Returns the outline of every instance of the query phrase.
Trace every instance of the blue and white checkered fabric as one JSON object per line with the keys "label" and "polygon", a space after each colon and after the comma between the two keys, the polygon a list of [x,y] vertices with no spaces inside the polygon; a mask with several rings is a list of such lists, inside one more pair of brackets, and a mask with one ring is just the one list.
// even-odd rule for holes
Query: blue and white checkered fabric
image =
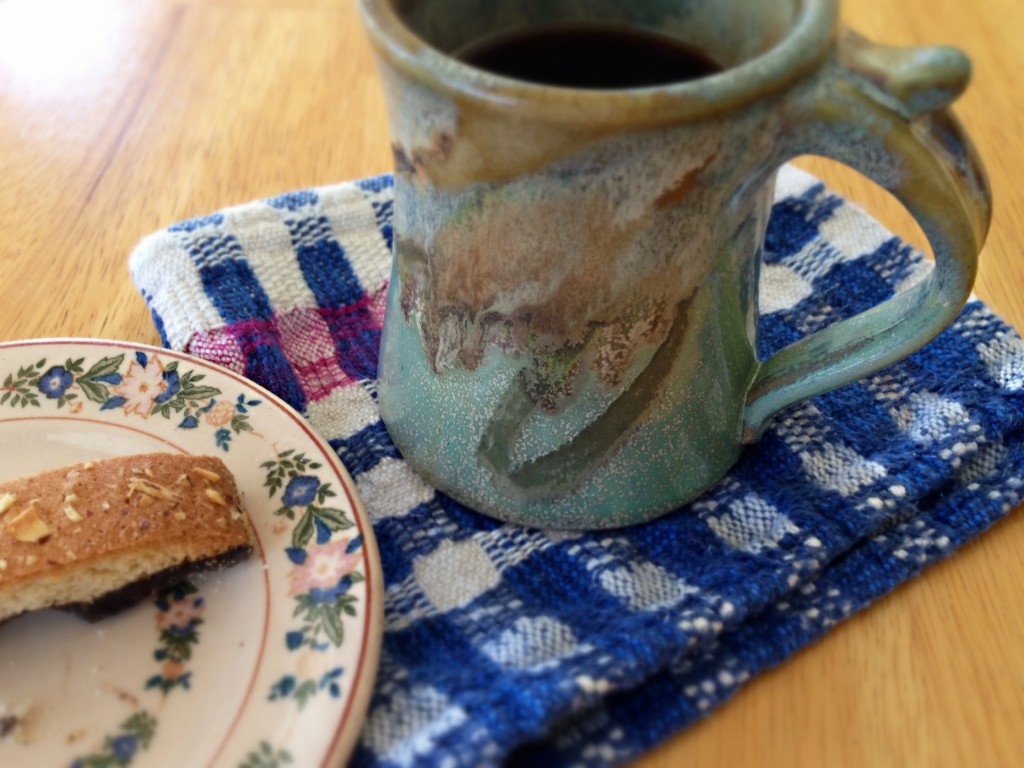
{"label": "blue and white checkered fabric", "polygon": [[[373,398],[376,332],[389,267],[390,181],[383,177],[229,209],[219,214],[218,231],[234,243],[213,269],[182,253],[182,226],[148,239],[133,256],[133,273],[168,344],[233,366],[292,400],[340,453],[365,500],[380,546],[386,585],[384,641],[376,691],[353,763],[360,766],[463,766],[501,763],[606,766],[634,757],[713,710],[762,670],[778,664],[841,621],[979,533],[1020,503],[1024,486],[1024,341],[976,300],[938,340],[909,359],[877,375],[784,412],[723,482],[695,503],[648,525],[595,534],[544,532],[500,524],[472,512],[426,486],[402,461],[377,416]],[[761,294],[763,354],[874,304],[920,278],[929,264],[872,220],[802,172],[784,168],[767,241]],[[295,322],[314,309],[334,341],[311,351]],[[296,238],[296,220],[277,213],[302,209],[318,226]],[[238,356],[222,351],[225,334],[238,342]]]}

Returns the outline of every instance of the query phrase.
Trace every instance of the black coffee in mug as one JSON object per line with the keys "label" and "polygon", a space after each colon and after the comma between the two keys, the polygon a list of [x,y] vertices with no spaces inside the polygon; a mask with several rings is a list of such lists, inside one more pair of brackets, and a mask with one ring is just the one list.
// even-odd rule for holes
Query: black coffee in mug
{"label": "black coffee in mug", "polygon": [[671,36],[635,27],[573,23],[523,29],[502,34],[474,43],[456,53],[456,57],[469,64],[499,75],[545,85],[598,90],[640,88],[694,80],[722,71],[722,67],[699,50]]}

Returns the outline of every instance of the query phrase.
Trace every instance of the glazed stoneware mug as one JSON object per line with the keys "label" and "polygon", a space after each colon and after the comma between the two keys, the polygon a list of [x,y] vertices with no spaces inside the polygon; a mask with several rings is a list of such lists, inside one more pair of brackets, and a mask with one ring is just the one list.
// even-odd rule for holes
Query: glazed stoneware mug
{"label": "glazed stoneware mug", "polygon": [[[601,529],[646,521],[691,500],[723,476],[779,409],[875,372],[922,347],[952,320],[969,296],[992,210],[988,185],[975,151],[947,106],[965,89],[971,72],[966,56],[951,48],[900,49],[876,45],[840,27],[837,0],[523,0],[361,0],[362,14],[379,59],[395,151],[394,256],[379,366],[379,407],[386,426],[405,458],[432,484],[474,509],[517,524],[564,529]],[[762,361],[756,355],[759,262],[778,167],[802,153],[827,156],[852,166],[894,194],[918,220],[934,251],[936,268],[925,280],[870,310],[816,332]],[[558,62],[577,59],[581,38],[660,36],[657,47],[680,45],[716,63],[707,74],[623,88],[617,74],[634,56],[614,52],[601,58],[606,83],[563,84]],[[555,64],[526,80],[474,63],[467,51],[509,53],[512,67],[544,58],[543,39],[555,40]]]}

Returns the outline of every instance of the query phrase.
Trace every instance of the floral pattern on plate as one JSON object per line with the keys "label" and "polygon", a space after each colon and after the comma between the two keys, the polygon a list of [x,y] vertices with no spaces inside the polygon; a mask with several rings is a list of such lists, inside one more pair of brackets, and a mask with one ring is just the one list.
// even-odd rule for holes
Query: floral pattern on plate
{"label": "floral pattern on plate", "polygon": [[154,653],[154,659],[161,664],[161,670],[146,681],[146,688],[157,688],[165,694],[176,688],[189,689],[191,672],[185,666],[191,658],[193,646],[199,643],[199,626],[203,623],[202,616],[205,609],[205,601],[191,581],[186,580],[170,588],[161,591],[156,597],[155,604],[158,610],[156,621],[160,645]]}
{"label": "floral pattern on plate", "polygon": [[[354,745],[374,674],[381,630],[381,580],[372,531],[351,482],[334,453],[293,410],[240,376],[177,353],[134,345],[84,340],[56,340],[0,345],[0,465],[8,478],[103,455],[162,450],[220,454],[235,476],[256,531],[261,555],[224,572],[192,578],[156,595],[147,613],[140,606],[95,626],[45,613],[19,618],[0,630],[0,654],[15,653],[39,660],[24,670],[25,680],[38,680],[39,698],[28,705],[26,753],[5,753],[0,743],[0,765],[30,756],[37,762],[88,768],[177,764],[270,768],[277,765],[339,765]],[[38,431],[46,447],[19,455],[12,447]],[[44,660],[61,654],[70,659],[68,673],[57,677]],[[187,740],[183,735],[217,729],[217,738]],[[45,676],[63,692],[47,700]],[[323,733],[324,716],[336,719],[336,728]],[[41,625],[66,621],[59,633]],[[319,725],[311,730],[301,725],[307,717]]]}
{"label": "floral pattern on plate", "polygon": [[126,352],[104,357],[85,368],[87,358],[67,358],[63,363],[53,363],[45,357],[7,372],[0,387],[0,404],[16,408],[41,407],[51,401],[58,409],[66,406],[72,414],[82,413],[88,401],[103,411],[119,409],[143,418],[155,415],[168,419],[178,420],[177,427],[181,429],[195,429],[205,425],[215,428],[214,437],[216,445],[225,451],[229,450],[233,436],[252,430],[248,410],[261,404],[261,399],[250,399],[242,392],[234,401],[221,399],[222,390],[203,382],[207,375],[194,369],[179,370],[180,360],[167,361],[160,353],[138,350],[132,355]]}

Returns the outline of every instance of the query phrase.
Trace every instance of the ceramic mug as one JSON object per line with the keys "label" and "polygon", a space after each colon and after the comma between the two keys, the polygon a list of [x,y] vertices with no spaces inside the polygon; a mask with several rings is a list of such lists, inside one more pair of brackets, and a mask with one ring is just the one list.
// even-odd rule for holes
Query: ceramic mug
{"label": "ceramic mug", "polygon": [[[378,56],[389,111],[395,158],[394,257],[379,365],[379,409],[403,456],[431,483],[472,508],[507,521],[542,527],[595,530],[645,521],[693,499],[721,478],[779,409],[878,371],[926,344],[952,320],[969,296],[990,217],[990,192],[979,159],[948,106],[967,86],[970,62],[955,48],[896,49],[873,44],[838,25],[838,0],[548,0],[544,3],[485,0],[361,0],[362,13]],[[894,194],[918,220],[935,253],[936,269],[923,282],[867,311],[812,334],[761,362],[755,353],[759,262],[778,167],[801,154],[825,155],[854,167]],[[567,22],[634,26],[674,36],[719,62],[724,71],[695,80],[629,90],[574,89],[514,80],[467,65],[451,54],[491,35]]]}

